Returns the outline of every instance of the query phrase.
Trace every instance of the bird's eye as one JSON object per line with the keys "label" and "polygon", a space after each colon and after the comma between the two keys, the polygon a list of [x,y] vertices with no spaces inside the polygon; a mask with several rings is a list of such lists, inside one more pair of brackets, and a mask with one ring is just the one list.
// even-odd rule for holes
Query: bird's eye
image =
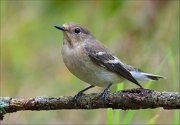
{"label": "bird's eye", "polygon": [[81,28],[77,28],[73,31],[75,31],[75,33],[79,34],[81,32],[80,29]]}

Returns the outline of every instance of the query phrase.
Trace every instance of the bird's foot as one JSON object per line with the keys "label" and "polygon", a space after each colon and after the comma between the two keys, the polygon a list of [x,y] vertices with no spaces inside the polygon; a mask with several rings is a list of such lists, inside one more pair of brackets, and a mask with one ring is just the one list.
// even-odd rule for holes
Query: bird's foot
{"label": "bird's foot", "polygon": [[77,102],[78,97],[82,95],[83,93],[84,92],[93,87],[95,86],[92,85],[78,92],[73,98],[73,103],[76,104]]}
{"label": "bird's foot", "polygon": [[73,103],[76,104],[79,97],[80,96],[83,94],[81,91],[77,93],[73,98]]}
{"label": "bird's foot", "polygon": [[112,84],[111,82],[104,90],[100,95],[100,98],[104,100],[102,101],[105,101],[107,93],[109,92],[109,89]]}
{"label": "bird's foot", "polygon": [[106,96],[109,91],[110,90],[105,91],[105,89],[100,95],[99,97],[104,101],[106,100]]}

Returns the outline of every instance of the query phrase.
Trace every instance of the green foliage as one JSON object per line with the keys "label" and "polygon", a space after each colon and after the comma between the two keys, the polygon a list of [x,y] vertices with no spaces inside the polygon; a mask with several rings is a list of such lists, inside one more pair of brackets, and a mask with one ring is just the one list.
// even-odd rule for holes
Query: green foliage
{"label": "green foliage", "polygon": [[151,118],[147,124],[148,125],[154,125],[155,124],[157,119],[159,116],[160,115],[155,115],[152,119]]}
{"label": "green foliage", "polygon": [[[128,64],[133,65],[148,72],[158,74],[167,77],[167,79],[154,82],[142,82],[141,84],[145,87],[161,91],[179,91],[179,52],[179,21],[179,1],[162,2],[148,1],[126,1],[122,0],[114,1],[75,1],[68,0],[64,1],[0,1],[0,7],[1,49],[1,92],[1,96],[9,96],[17,98],[23,98],[47,95],[51,96],[70,95],[74,95],[80,90],[88,85],[85,84],[70,73],[66,68],[61,57],[60,49],[62,45],[62,33],[52,26],[62,24],[66,22],[78,22],[88,27],[96,38],[105,44],[118,57],[124,62]],[[102,110],[79,110],[63,111],[33,112],[21,112],[10,114],[9,117],[5,117],[3,123],[8,124],[66,124],[106,124],[139,124],[179,124],[179,111],[172,110],[166,111],[162,109],[146,110],[128,111],[106,109]],[[116,89],[128,89],[138,87],[127,80],[123,84],[118,84]],[[91,92],[102,92],[96,87],[88,91]],[[105,113],[107,111],[107,118]]]}
{"label": "green foliage", "polygon": [[114,124],[113,115],[114,117],[113,113],[113,110],[110,108],[108,108],[107,111],[107,124],[109,125]]}
{"label": "green foliage", "polygon": [[[120,124],[121,123],[120,118],[121,120],[121,111],[117,109],[118,110],[108,109],[107,110],[107,123],[108,125],[115,124]],[[116,91],[121,90],[123,90],[124,86],[124,84],[122,83],[120,84],[118,84],[116,90]]]}

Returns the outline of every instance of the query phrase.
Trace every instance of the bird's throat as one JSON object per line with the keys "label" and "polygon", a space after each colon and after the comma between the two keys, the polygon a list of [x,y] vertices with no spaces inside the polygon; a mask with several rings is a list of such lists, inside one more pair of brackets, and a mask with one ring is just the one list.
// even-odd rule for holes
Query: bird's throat
{"label": "bird's throat", "polygon": [[73,46],[72,41],[67,34],[64,33],[63,44],[67,44],[71,49]]}

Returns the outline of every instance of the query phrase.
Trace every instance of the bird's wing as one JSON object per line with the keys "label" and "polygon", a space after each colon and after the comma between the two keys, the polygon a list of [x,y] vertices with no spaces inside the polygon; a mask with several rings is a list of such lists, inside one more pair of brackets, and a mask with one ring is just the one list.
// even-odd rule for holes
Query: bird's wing
{"label": "bird's wing", "polygon": [[[124,67],[123,63],[116,57],[111,54],[111,53],[107,51],[107,49],[102,46],[101,46],[97,45],[97,46],[85,46],[85,48],[86,52],[91,59],[97,64],[104,67],[113,72],[115,72],[126,79],[127,79],[132,82],[136,84],[141,87],[142,87],[126,68],[127,67]],[[100,47],[96,47],[98,46],[99,46]]]}

